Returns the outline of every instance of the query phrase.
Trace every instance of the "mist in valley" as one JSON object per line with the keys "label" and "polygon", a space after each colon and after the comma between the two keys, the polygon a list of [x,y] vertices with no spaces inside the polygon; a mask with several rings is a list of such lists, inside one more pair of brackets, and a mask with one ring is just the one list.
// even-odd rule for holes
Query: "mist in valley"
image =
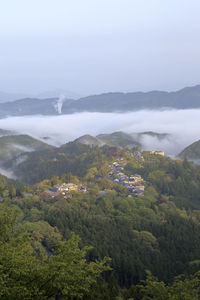
{"label": "mist in valley", "polygon": [[52,145],[59,146],[65,143],[73,140],[85,134],[89,134],[93,136],[104,133],[110,133],[118,131],[122,131],[130,134],[150,131],[158,133],[169,133],[165,137],[161,139],[155,136],[147,135],[142,135],[140,138],[140,142],[144,150],[161,150],[165,151],[167,155],[175,156],[187,146],[195,141],[200,139],[199,127],[200,127],[200,109],[192,109],[188,110],[171,110],[153,111],[143,110],[135,112],[123,113],[90,113],[86,112],[69,115],[49,116],[39,116],[9,117],[0,120],[0,129],[14,130],[21,134],[27,134]]}

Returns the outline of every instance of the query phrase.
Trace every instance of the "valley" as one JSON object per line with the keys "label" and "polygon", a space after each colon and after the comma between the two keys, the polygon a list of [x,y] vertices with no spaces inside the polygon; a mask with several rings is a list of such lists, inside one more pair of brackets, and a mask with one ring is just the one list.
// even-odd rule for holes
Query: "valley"
{"label": "valley", "polygon": [[[111,268],[112,272],[108,276],[112,282],[111,286],[107,279],[97,286],[109,294],[115,285],[119,294],[127,299],[125,294],[135,296],[141,280],[146,279],[146,268],[160,280],[169,285],[170,279],[180,274],[194,274],[199,269],[200,225],[200,167],[188,161],[198,142],[190,147],[185,149],[180,156],[172,159],[159,149],[144,150],[142,143],[144,137],[155,138],[161,141],[172,137],[167,133],[145,132],[128,134],[120,131],[107,134],[100,134],[96,136],[86,135],[57,147],[46,144],[47,138],[39,140],[27,135],[21,135],[17,133],[3,131],[0,140],[0,151],[1,165],[5,172],[10,172],[15,180],[0,176],[0,206],[2,211],[6,207],[19,213],[19,219],[23,230],[31,236],[31,246],[40,261],[52,255],[61,241],[71,241],[73,234],[81,238],[80,247],[92,246],[87,255],[87,260],[91,262],[100,261],[105,257],[109,257],[112,261],[104,268]],[[101,293],[94,287],[91,291],[92,295],[98,298]]]}
{"label": "valley", "polygon": [[[55,250],[60,240],[67,240],[71,237],[73,232],[81,237],[81,246],[88,245],[94,246],[87,255],[90,262],[107,256],[111,257],[111,265],[115,279],[114,284],[127,289],[127,293],[136,293],[128,289],[132,284],[136,285],[145,278],[146,267],[161,280],[168,282],[170,278],[184,272],[193,272],[198,269],[197,261],[199,257],[200,235],[199,213],[200,209],[200,168],[185,160],[174,160],[155,152],[127,148],[104,145],[100,147],[92,145],[85,145],[75,141],[57,148],[53,148],[26,153],[28,156],[27,160],[19,164],[23,182],[8,181],[2,177],[0,195],[1,199],[0,204],[1,208],[8,203],[9,208],[19,210],[23,228],[32,236],[32,247],[41,256],[45,256]],[[104,285],[105,290],[109,293],[109,285]],[[179,247],[181,239],[183,247]],[[98,293],[95,289],[92,293]],[[186,230],[189,234],[185,235]]]}
{"label": "valley", "polygon": [[194,0],[171,1],[111,0],[92,1],[18,0],[20,1],[0,1],[0,191],[0,300],[200,300],[200,80],[200,45],[199,41],[200,23],[199,19],[200,1]]}

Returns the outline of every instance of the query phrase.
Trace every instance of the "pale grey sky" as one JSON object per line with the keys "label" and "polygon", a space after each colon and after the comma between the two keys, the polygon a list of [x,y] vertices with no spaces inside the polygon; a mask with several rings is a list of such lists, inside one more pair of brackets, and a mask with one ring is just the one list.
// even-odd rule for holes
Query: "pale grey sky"
{"label": "pale grey sky", "polygon": [[200,21],[199,17],[200,7],[200,0],[63,0],[0,0],[0,90],[8,92],[38,93],[44,91],[60,88],[76,92],[83,95],[111,91],[129,91],[158,89],[171,90],[200,83]]}

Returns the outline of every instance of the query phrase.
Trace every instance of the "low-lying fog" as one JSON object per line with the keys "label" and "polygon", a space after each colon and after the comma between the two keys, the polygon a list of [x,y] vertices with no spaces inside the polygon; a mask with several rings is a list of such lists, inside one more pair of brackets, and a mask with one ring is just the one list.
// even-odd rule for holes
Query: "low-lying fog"
{"label": "low-lying fog", "polygon": [[117,131],[121,131],[131,133],[150,131],[161,133],[168,133],[172,135],[161,141],[154,137],[146,136],[142,141],[144,149],[148,150],[153,149],[165,151],[168,155],[176,155],[188,145],[195,141],[200,139],[200,109],[191,109],[189,110],[176,110],[148,111],[144,110],[135,112],[125,113],[79,113],[71,115],[47,116],[36,116],[10,117],[0,120],[0,128],[4,129],[13,130],[24,134],[28,134],[34,137],[42,139],[46,142],[57,146],[73,140],[85,134],[90,134],[95,136],[101,133],[111,133]]}

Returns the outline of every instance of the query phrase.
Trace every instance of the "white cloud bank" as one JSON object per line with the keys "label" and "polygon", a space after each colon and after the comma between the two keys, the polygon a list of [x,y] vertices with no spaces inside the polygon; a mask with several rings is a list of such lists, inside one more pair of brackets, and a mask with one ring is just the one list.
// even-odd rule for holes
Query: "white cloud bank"
{"label": "white cloud bank", "polygon": [[0,128],[10,130],[14,130],[20,133],[27,134],[37,138],[50,137],[44,141],[57,146],[73,140],[85,134],[97,135],[101,133],[109,133],[117,131],[123,131],[129,133],[152,131],[160,133],[169,133],[173,135],[161,141],[153,137],[146,137],[142,139],[144,149],[158,149],[163,150],[169,155],[173,155],[178,153],[185,147],[195,141],[200,139],[200,110],[191,109],[189,110],[176,110],[154,111],[144,111],[146,110],[121,114],[119,113],[89,113],[87,112],[70,115],[50,116],[36,116],[14,117],[10,117],[0,120]]}

